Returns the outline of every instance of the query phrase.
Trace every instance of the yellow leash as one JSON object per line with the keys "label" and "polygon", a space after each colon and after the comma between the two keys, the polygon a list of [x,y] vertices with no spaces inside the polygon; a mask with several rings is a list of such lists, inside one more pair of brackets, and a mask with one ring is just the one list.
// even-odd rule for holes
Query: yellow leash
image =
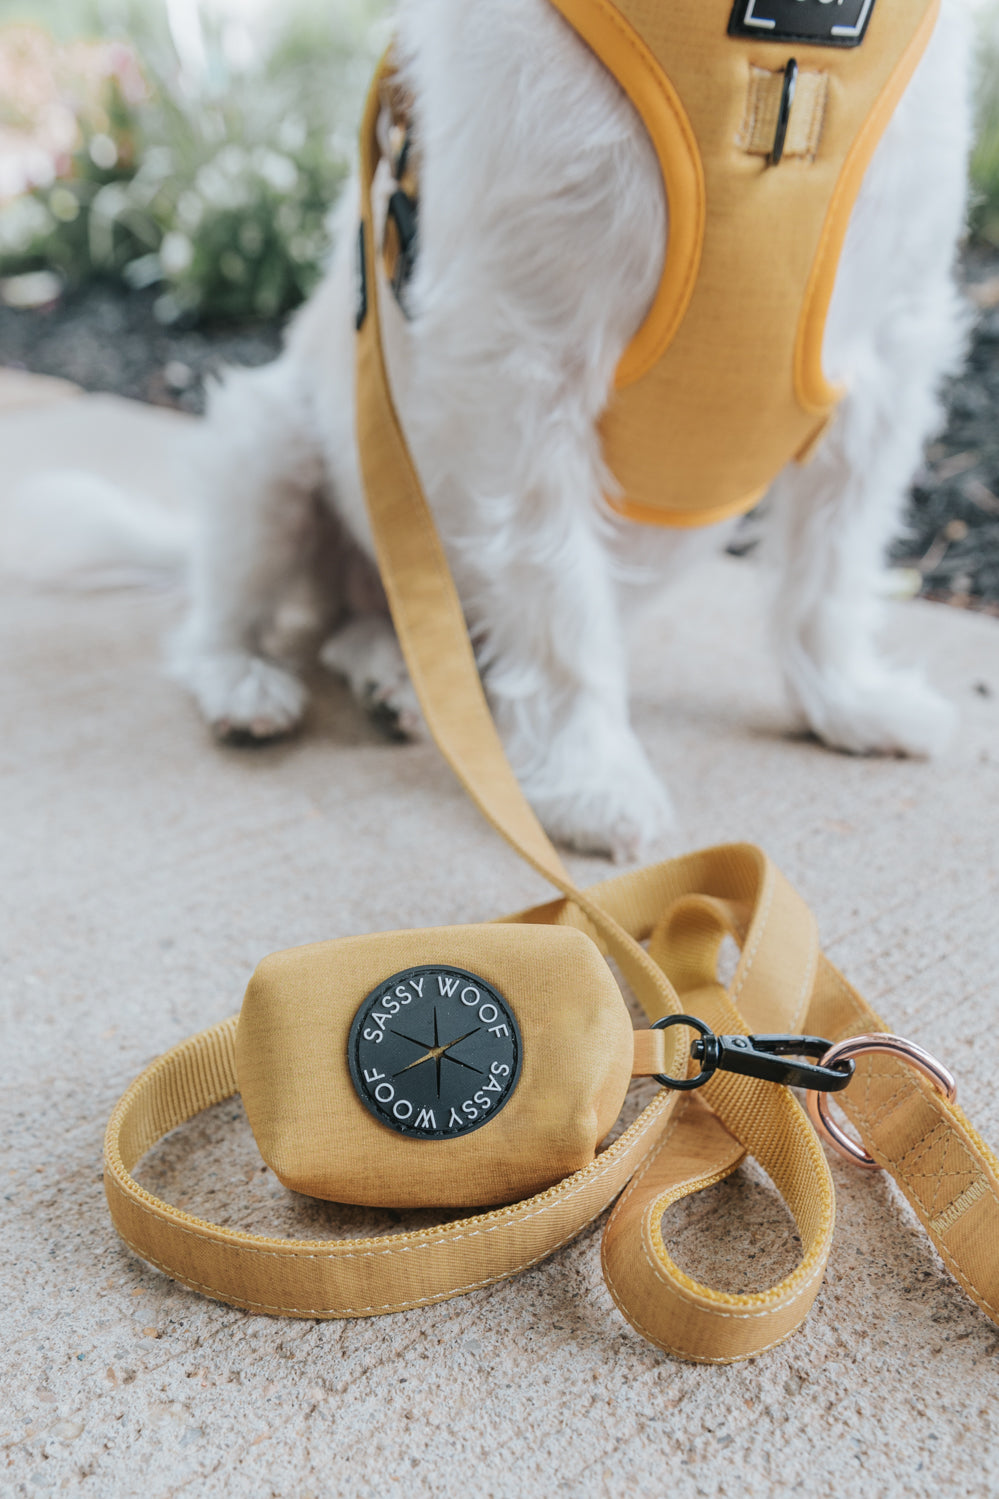
{"label": "yellow leash", "polygon": [[[107,1132],[105,1185],[115,1225],[128,1245],[153,1265],[202,1293],[254,1311],[314,1318],[365,1316],[430,1304],[513,1275],[544,1258],[577,1234],[627,1188],[604,1229],[603,1259],[606,1282],[623,1314],[643,1335],[674,1354],[706,1362],[726,1362],[760,1353],[793,1332],[806,1316],[821,1283],[833,1230],[834,1198],[825,1156],[800,1106],[785,1087],[720,1073],[703,1089],[705,1101],[663,1090],[619,1139],[588,1166],[538,1196],[429,1230],[366,1240],[284,1240],[237,1232],[195,1217],[147,1193],[130,1175],[136,1163],[163,1135],[237,1090],[234,1019],[193,1037],[159,1059],[132,1085],[115,1110]],[[818,950],[810,911],[760,849],[738,845],[709,850],[611,879],[586,890],[585,897],[628,942],[649,940],[649,953],[677,1007],[700,1016],[720,1032],[805,1029],[838,1038],[885,1026]],[[854,1081],[839,1098],[871,1154],[899,1183],[955,1277],[989,1317],[999,1321],[999,1183],[996,1159],[958,1108],[904,1062],[889,1056],[859,1058]],[[728,1176],[749,1150],[766,1169],[794,1215],[804,1250],[797,1270],[766,1291],[748,1296],[718,1292],[683,1274],[666,1249],[659,1224],[669,1205]],[[565,898],[507,919],[532,926],[585,923],[576,901]],[[727,991],[715,979],[716,952],[725,934],[741,944],[742,957]],[[665,1044],[659,1065],[671,1072],[677,1065]]]}
{"label": "yellow leash", "polygon": [[[234,1019],[189,1039],[153,1064],[126,1092],[109,1123],[106,1144],[106,1190],[115,1226],[134,1252],[191,1288],[252,1311],[312,1318],[366,1316],[425,1305],[498,1281],[536,1263],[577,1234],[623,1192],[604,1232],[603,1263],[608,1288],[625,1317],[649,1340],[684,1358],[720,1364],[761,1352],[788,1336],[804,1320],[821,1284],[834,1227],[834,1195],[826,1158],[804,1112],[787,1087],[718,1071],[703,1089],[704,1102],[664,1088],[619,1139],[589,1165],[532,1198],[435,1228],[368,1240],[284,1240],[242,1233],[193,1217],[149,1194],[130,1173],[161,1136],[237,1090]],[[542,941],[545,925],[576,925],[612,955],[652,1021],[687,1011],[720,1032],[808,1031],[838,1041],[861,1032],[885,1032],[884,1024],[821,954],[812,913],[761,850],[741,845],[706,850],[578,890],[521,793],[490,717],[454,584],[392,402],[382,348],[371,187],[377,162],[378,85],[369,100],[362,137],[363,247],[367,306],[357,338],[358,438],[373,534],[398,636],[431,730],[448,762],[484,815],[524,858],[562,892],[560,899],[505,920],[530,926],[524,941]],[[957,1106],[896,1053],[859,1055],[854,1079],[839,1099],[872,1157],[895,1177],[951,1271],[986,1314],[999,1322],[999,1163]],[[723,1293],[697,1283],[674,1263],[662,1238],[661,1219],[669,1205],[726,1177],[749,1151],[767,1171],[793,1215],[803,1245],[800,1265],[768,1290],[750,1295]],[[663,1035],[657,1068],[678,1078],[687,1072],[679,1026]],[[727,990],[716,980],[717,954],[725,935],[742,948],[736,974]]]}

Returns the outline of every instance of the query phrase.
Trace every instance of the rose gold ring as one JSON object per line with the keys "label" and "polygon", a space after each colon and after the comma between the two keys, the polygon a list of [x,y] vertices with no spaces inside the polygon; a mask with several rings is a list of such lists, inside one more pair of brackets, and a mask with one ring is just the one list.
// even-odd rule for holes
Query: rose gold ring
{"label": "rose gold ring", "polygon": [[[944,1065],[912,1041],[889,1033],[870,1033],[846,1039],[832,1046],[821,1059],[820,1066],[831,1067],[845,1060],[872,1053],[891,1055],[907,1062],[927,1077],[942,1095],[952,1102],[956,1099],[957,1088],[955,1079]],[[829,1111],[829,1094],[810,1090],[807,1095],[807,1109],[811,1120],[818,1133],[851,1162],[867,1169],[880,1169],[877,1162],[835,1122]]]}

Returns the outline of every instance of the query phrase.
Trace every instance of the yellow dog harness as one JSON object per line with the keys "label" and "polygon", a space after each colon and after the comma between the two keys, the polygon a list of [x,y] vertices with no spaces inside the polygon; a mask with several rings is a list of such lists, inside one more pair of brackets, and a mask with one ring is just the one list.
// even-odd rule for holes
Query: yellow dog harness
{"label": "yellow dog harness", "polygon": [[[611,955],[654,1026],[686,1012],[700,1031],[724,1032],[731,1055],[756,1044],[749,1031],[814,1031],[840,1044],[822,1064],[856,1066],[840,1099],[872,1162],[893,1174],[956,1280],[992,1321],[999,1322],[999,1161],[956,1104],[947,1074],[910,1044],[900,1042],[823,955],[809,909],[760,850],[745,845],[711,849],[581,889],[574,883],[522,795],[492,723],[458,597],[393,404],[382,344],[371,191],[378,162],[379,93],[370,97],[361,143],[365,299],[357,339],[357,435],[373,536],[400,643],[437,744],[480,810],[521,856],[561,893],[553,902],[487,926],[344,939],[265,960],[251,984],[241,1017],[193,1037],[153,1064],[122,1097],[107,1131],[105,1185],[113,1220],[129,1247],[188,1286],[251,1311],[312,1318],[365,1316],[420,1307],[504,1279],[554,1252],[620,1196],[604,1232],[603,1274],[617,1306],[644,1338],[681,1357],[718,1364],[764,1352],[801,1325],[821,1285],[835,1224],[832,1179],[817,1136],[789,1088],[735,1068],[708,1076],[703,1103],[676,1089],[691,1086],[679,1029],[626,1032],[599,951]],[[373,1239],[295,1240],[261,1237],[197,1218],[147,1192],[131,1173],[159,1137],[241,1087],[260,1147],[284,1181],[329,1197],[354,1174],[351,1200],[413,1202],[423,1163],[439,1176],[434,1201],[471,1205],[494,1189],[499,1206],[431,1228]],[[800,1265],[764,1292],[729,1294],[695,1282],[671,1258],[661,1226],[669,1205],[728,1176],[748,1152],[761,1162],[793,1213],[803,1247]],[[480,1098],[510,1101],[444,1140],[421,1141],[404,1080],[416,1066],[432,1068],[465,1037],[416,1035],[412,1064],[385,1067],[378,1033],[414,999],[426,973],[459,985],[457,1002],[496,1038],[498,1061],[480,1069]],[[566,1142],[565,1107],[590,1110],[597,1141],[630,1074],[659,1076],[667,1085],[608,1149]],[[578,1056],[551,1046],[580,995],[583,1027]],[[718,948],[727,935],[741,946],[741,960],[728,987],[716,977]],[[584,1085],[557,1106],[544,1077],[564,1080],[574,1069]],[[403,1130],[390,1138],[370,1115],[379,1108]],[[513,1011],[535,1026],[516,1050]],[[553,1151],[547,1176],[537,1160]]]}
{"label": "yellow dog harness", "polygon": [[[552,0],[554,6],[620,83],[646,127],[660,165],[668,204],[668,238],[660,282],[647,316],[623,355],[602,427],[605,459],[621,490],[608,498],[613,507],[636,521],[682,526],[708,524],[751,508],[789,460],[807,458],[843,395],[822,372],[823,335],[849,218],[873,152],[928,42],[940,0],[736,0],[643,0]],[[404,216],[413,191],[411,176],[396,201]]]}

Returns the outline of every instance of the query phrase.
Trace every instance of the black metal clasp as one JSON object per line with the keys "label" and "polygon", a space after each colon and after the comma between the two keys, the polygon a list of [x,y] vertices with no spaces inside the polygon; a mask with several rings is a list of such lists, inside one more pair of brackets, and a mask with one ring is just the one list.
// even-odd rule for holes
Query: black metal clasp
{"label": "black metal clasp", "polygon": [[684,1025],[698,1032],[699,1038],[691,1044],[690,1056],[701,1063],[701,1071],[692,1078],[676,1079],[664,1074],[656,1074],[657,1081],[670,1089],[691,1090],[706,1084],[717,1070],[721,1070],[790,1086],[795,1086],[822,1092],[835,1092],[845,1088],[853,1076],[854,1064],[849,1060],[832,1067],[785,1059],[800,1056],[823,1057],[832,1044],[821,1037],[783,1034],[763,1035],[717,1035],[702,1021],[690,1015],[672,1015],[655,1022],[653,1029],[666,1029],[676,1025]]}

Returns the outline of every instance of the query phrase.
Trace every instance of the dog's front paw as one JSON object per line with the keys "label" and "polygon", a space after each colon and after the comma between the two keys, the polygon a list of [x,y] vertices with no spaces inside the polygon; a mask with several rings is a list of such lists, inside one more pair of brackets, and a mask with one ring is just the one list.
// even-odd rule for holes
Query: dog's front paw
{"label": "dog's front paw", "polygon": [[328,670],[346,680],[356,698],[368,712],[374,721],[389,737],[405,740],[417,739],[423,736],[423,721],[418,700],[409,678],[407,667],[390,621],[382,616],[373,614],[358,617],[350,621],[326,641],[319,654],[320,661]]}
{"label": "dog's front paw", "polygon": [[591,765],[590,773],[553,782],[550,766],[542,781],[524,784],[526,792],[551,838],[584,853],[610,856],[615,862],[628,863],[637,861],[669,831],[675,819],[669,796],[636,743],[631,751],[601,768],[599,776]]}
{"label": "dog's front paw", "polygon": [[855,754],[877,754],[927,758],[945,750],[956,729],[958,715],[954,706],[932,688],[918,671],[885,669],[863,683],[846,679],[822,681],[822,691],[795,692],[804,719],[814,734],[832,748]]}
{"label": "dog's front paw", "polygon": [[298,726],[305,708],[307,695],[304,685],[292,672],[274,663],[244,652],[228,652],[216,654],[174,656],[170,664],[172,675],[192,692],[207,722],[220,739],[264,741],[285,735]]}

